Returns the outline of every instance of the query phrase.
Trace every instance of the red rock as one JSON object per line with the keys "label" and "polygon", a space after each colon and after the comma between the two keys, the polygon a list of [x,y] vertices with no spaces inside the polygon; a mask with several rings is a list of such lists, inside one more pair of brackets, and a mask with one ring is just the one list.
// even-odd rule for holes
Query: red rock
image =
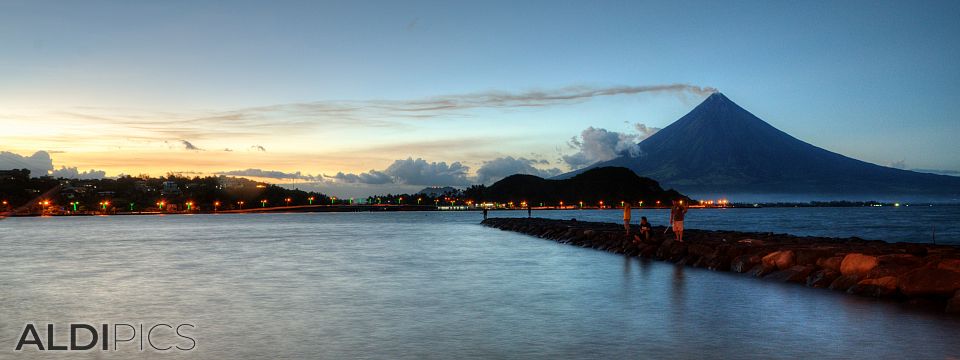
{"label": "red rock", "polygon": [[950,296],[960,289],[960,272],[944,269],[929,267],[924,267],[909,272],[899,277],[899,288],[902,293],[908,296],[923,296],[927,295],[942,296]]}
{"label": "red rock", "polygon": [[757,264],[761,263],[761,259],[757,256],[753,255],[740,255],[735,258],[731,263],[730,270],[734,272],[743,273],[749,271],[754,268]]}
{"label": "red rock", "polygon": [[891,254],[878,256],[878,266],[871,270],[866,277],[875,279],[890,276],[898,277],[920,267],[924,264],[922,259],[913,255],[907,254]]}
{"label": "red rock", "polygon": [[897,292],[898,285],[898,281],[897,277],[891,276],[887,276],[877,279],[869,279],[863,280],[854,285],[847,290],[848,293],[864,296],[881,297],[885,297],[893,295]]}
{"label": "red rock", "polygon": [[855,275],[843,275],[838,277],[830,284],[829,289],[834,290],[840,290],[845,291],[859,282],[859,277]]}
{"label": "red rock", "polygon": [[789,268],[795,264],[796,254],[791,250],[781,250],[768,254],[762,258],[762,262],[765,267],[769,267],[781,270],[784,270]]}
{"label": "red rock", "polygon": [[807,277],[813,270],[812,266],[795,265],[787,269],[775,272],[772,273],[763,277],[764,280],[768,280],[786,282],[794,282],[801,283],[805,282]]}
{"label": "red rock", "polygon": [[839,271],[831,269],[822,269],[812,273],[807,279],[807,286],[818,288],[825,288],[829,287],[836,278],[840,276]]}
{"label": "red rock", "polygon": [[820,259],[831,256],[836,251],[832,248],[822,247],[814,247],[816,248],[804,249],[795,249],[796,257],[796,265],[808,265],[817,264]]}
{"label": "red rock", "polygon": [[946,313],[956,314],[960,314],[960,291],[957,291],[953,297],[948,301],[946,309]]}
{"label": "red rock", "polygon": [[956,271],[960,272],[960,259],[946,259],[941,261],[937,266],[940,269]]}
{"label": "red rock", "polygon": [[839,273],[843,257],[836,256],[836,257],[818,259],[816,263],[817,265],[826,269],[830,269]]}
{"label": "red rock", "polygon": [[852,276],[854,275],[862,277],[868,275],[879,263],[877,257],[858,253],[852,253],[845,256],[841,264],[840,269],[841,273],[845,276]]}
{"label": "red rock", "polygon": [[923,264],[923,259],[914,255],[908,254],[889,254],[876,257],[878,258],[879,265],[888,265],[911,266],[917,266]]}

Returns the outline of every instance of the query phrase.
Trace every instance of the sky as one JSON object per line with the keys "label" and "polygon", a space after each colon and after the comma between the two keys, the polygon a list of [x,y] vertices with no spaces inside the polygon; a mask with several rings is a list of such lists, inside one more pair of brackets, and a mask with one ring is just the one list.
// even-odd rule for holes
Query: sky
{"label": "sky", "polygon": [[960,2],[852,1],[833,2],[739,1],[646,2],[642,1],[234,1],[2,1],[0,13],[0,167],[35,166],[36,170],[72,178],[165,173],[241,175],[346,196],[417,190],[422,187],[487,183],[516,172],[550,176],[609,158],[623,145],[639,141],[681,117],[715,89],[772,125],[816,146],[880,165],[954,173],[960,170],[960,118]]}

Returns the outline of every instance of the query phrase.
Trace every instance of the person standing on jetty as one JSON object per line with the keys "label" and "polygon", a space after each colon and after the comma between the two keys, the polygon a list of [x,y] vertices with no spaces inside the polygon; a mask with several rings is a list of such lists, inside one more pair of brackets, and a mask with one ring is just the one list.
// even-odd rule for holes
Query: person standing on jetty
{"label": "person standing on jetty", "polygon": [[631,212],[631,208],[629,203],[624,203],[623,210],[623,215],[624,227],[627,235],[631,234],[630,233]]}
{"label": "person standing on jetty", "polygon": [[530,204],[527,204],[528,219],[532,217],[532,208]]}
{"label": "person standing on jetty", "polygon": [[488,214],[488,210],[485,206],[482,211],[483,213],[483,219],[486,220],[487,220]]}
{"label": "person standing on jetty", "polygon": [[680,242],[684,242],[682,238],[684,226],[684,216],[687,211],[687,207],[682,200],[674,200],[671,209],[671,213],[670,218],[673,232],[674,232],[676,240]]}

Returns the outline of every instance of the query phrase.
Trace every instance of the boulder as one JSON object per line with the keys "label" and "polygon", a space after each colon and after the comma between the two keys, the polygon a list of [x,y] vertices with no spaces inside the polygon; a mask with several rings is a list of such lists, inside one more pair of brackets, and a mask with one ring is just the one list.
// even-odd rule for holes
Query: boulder
{"label": "boulder", "polygon": [[735,258],[731,263],[730,268],[731,271],[739,273],[743,273],[749,271],[755,267],[756,265],[761,263],[761,257],[754,255],[740,255]]}
{"label": "boulder", "polygon": [[828,288],[832,290],[838,290],[845,291],[851,287],[857,284],[860,280],[858,276],[854,275],[841,275],[832,282]]}
{"label": "boulder", "polygon": [[781,250],[768,254],[762,258],[762,262],[765,267],[770,267],[781,270],[787,269],[794,265],[796,257],[794,251],[790,250]]}
{"label": "boulder", "polygon": [[821,269],[810,274],[807,279],[807,286],[817,288],[825,288],[829,287],[836,278],[840,276],[839,271],[831,269]]}
{"label": "boulder", "polygon": [[754,277],[762,277],[767,275],[777,270],[775,267],[768,267],[761,263],[753,267],[747,274]]}
{"label": "boulder", "polygon": [[923,259],[913,255],[907,254],[890,254],[886,255],[878,256],[878,266],[871,270],[866,277],[876,279],[889,276],[898,277],[918,268],[924,264]]}
{"label": "boulder", "polygon": [[840,270],[844,276],[858,276],[862,277],[868,275],[879,263],[879,262],[876,256],[866,255],[859,253],[846,254],[841,263]]}
{"label": "boulder", "polygon": [[835,256],[836,257],[822,258],[817,260],[816,265],[817,265],[823,268],[832,270],[839,273],[843,257]]}
{"label": "boulder", "polygon": [[825,247],[814,247],[816,248],[804,249],[799,249],[795,250],[796,256],[796,265],[808,265],[817,264],[820,259],[830,257],[834,253],[834,249]]}
{"label": "boulder", "polygon": [[794,282],[801,283],[805,282],[810,273],[813,271],[814,267],[812,266],[795,265],[787,269],[774,272],[763,277],[764,280],[767,280],[783,282]]}
{"label": "boulder", "polygon": [[956,271],[960,272],[960,259],[946,259],[940,261],[937,266],[940,269]]}
{"label": "boulder", "polygon": [[918,268],[898,277],[899,288],[902,293],[908,296],[953,296],[957,290],[960,290],[960,272],[951,270],[931,267]]}
{"label": "boulder", "polygon": [[960,314],[960,291],[957,291],[951,299],[947,303],[946,309],[945,309],[947,313],[956,314]]}
{"label": "boulder", "polygon": [[848,289],[847,292],[851,294],[874,297],[888,297],[896,294],[898,286],[898,278],[894,276],[888,276],[875,279],[866,279],[859,282]]}

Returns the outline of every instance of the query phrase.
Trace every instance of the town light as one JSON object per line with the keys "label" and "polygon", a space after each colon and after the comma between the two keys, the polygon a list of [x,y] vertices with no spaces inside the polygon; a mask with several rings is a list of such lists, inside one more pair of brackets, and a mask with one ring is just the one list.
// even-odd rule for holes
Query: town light
{"label": "town light", "polygon": [[261,205],[261,207],[265,207],[265,206],[268,201],[265,199],[264,199],[260,201]]}
{"label": "town light", "polygon": [[187,201],[185,205],[187,206],[187,210],[190,211],[191,211],[193,206],[193,202],[191,201]]}
{"label": "town light", "polygon": [[314,200],[314,197],[312,196],[310,197],[308,197],[308,201],[311,206]]}
{"label": "town light", "polygon": [[288,197],[289,198],[285,198],[286,205],[289,206],[292,200],[292,199]]}

